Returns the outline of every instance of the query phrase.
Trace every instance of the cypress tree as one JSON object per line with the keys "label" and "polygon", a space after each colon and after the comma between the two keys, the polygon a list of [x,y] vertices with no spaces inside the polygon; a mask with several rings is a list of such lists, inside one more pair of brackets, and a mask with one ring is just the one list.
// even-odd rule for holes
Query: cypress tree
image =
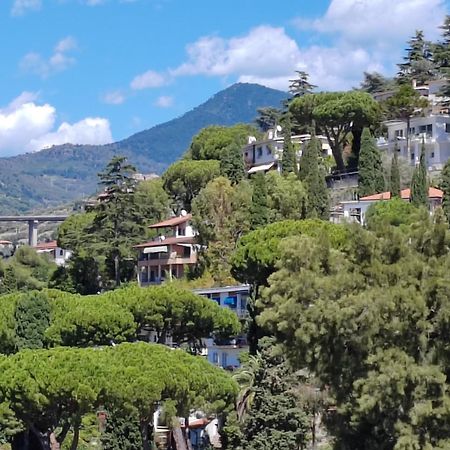
{"label": "cypress tree", "polygon": [[395,145],[393,158],[392,159],[391,164],[390,183],[390,187],[391,197],[400,197],[401,193],[400,180],[400,174],[398,162],[398,154],[397,145]]}
{"label": "cypress tree", "polygon": [[365,128],[362,135],[361,149],[359,161],[359,195],[364,196],[383,192],[385,188],[380,152],[376,146],[375,142],[370,133],[369,129]]}
{"label": "cypress tree", "polygon": [[311,139],[304,149],[300,162],[299,176],[300,180],[304,182],[306,189],[308,198],[307,217],[317,217],[325,220],[329,220],[329,199],[328,190],[326,185],[324,169],[320,162],[321,144],[320,140],[313,135]]}
{"label": "cypress tree", "polygon": [[291,140],[291,125],[290,114],[288,114],[284,121],[283,135],[284,139],[283,145],[282,164],[282,170],[283,174],[292,173],[296,173],[297,169],[297,165],[296,154],[293,144]]}
{"label": "cypress tree", "polygon": [[450,223],[450,160],[448,160],[445,165],[441,173],[441,184],[440,186],[444,193],[443,198],[443,202],[442,204],[443,210],[448,222]]}
{"label": "cypress tree", "polygon": [[250,218],[252,230],[262,226],[266,225],[268,222],[269,213],[267,193],[267,189],[265,177],[263,173],[257,173],[254,177],[252,181],[253,187],[252,204],[250,210]]}
{"label": "cypress tree", "polygon": [[238,183],[244,178],[245,174],[243,157],[242,155],[240,146],[236,143],[232,143],[226,148],[222,157],[220,161],[220,171],[222,176],[226,177],[230,180],[233,185]]}
{"label": "cypress tree", "polygon": [[420,156],[419,165],[415,168],[412,179],[411,184],[411,202],[416,206],[428,206],[428,193],[427,174],[425,158],[425,145],[422,141],[421,155]]}

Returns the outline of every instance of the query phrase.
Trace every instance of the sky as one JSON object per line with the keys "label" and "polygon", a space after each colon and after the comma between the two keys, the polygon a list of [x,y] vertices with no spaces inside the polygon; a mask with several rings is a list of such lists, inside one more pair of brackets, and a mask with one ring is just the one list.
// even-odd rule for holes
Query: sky
{"label": "sky", "polygon": [[428,39],[438,40],[440,26],[449,10],[449,0],[213,0],[0,0],[0,156],[8,156],[37,150],[61,143],[102,144],[123,139],[134,133],[179,116],[208,99],[212,95],[236,82],[251,82],[286,91],[297,69],[306,71],[319,90],[345,90],[359,85],[364,71],[377,71],[388,76],[395,74],[396,64],[402,60],[406,42],[416,29],[422,29]]}

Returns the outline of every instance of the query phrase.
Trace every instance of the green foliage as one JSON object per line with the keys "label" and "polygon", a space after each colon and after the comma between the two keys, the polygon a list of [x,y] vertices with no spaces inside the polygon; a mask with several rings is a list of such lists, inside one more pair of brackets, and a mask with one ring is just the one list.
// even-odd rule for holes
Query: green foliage
{"label": "green foliage", "polygon": [[139,416],[135,413],[125,413],[119,410],[114,410],[107,413],[106,428],[101,437],[102,450],[135,450],[141,447],[141,438],[139,426]]}
{"label": "green foliage", "polygon": [[296,173],[297,171],[297,158],[295,149],[291,139],[292,132],[291,131],[291,125],[290,114],[287,114],[283,121],[283,142],[282,165],[282,170],[283,174]]}
{"label": "green foliage", "polygon": [[289,109],[292,114],[294,119],[300,124],[309,125],[313,123],[318,130],[326,135],[334,157],[336,164],[338,170],[344,170],[345,166],[342,151],[343,146],[346,141],[349,134],[353,127],[361,128],[367,126],[378,123],[380,116],[380,109],[378,104],[369,93],[355,91],[348,92],[325,92],[308,95],[294,99],[290,104]]}
{"label": "green foliage", "polygon": [[440,187],[443,191],[443,198],[442,205],[444,213],[450,224],[450,160],[448,160],[444,166],[441,175],[441,180]]}
{"label": "green foliage", "polygon": [[219,161],[213,160],[180,160],[171,165],[163,175],[164,188],[172,199],[176,210],[184,209],[190,212],[193,199],[208,182],[219,176],[220,172],[220,165]]}
{"label": "green foliage", "polygon": [[386,91],[394,88],[395,84],[395,81],[384,76],[377,72],[364,72],[364,81],[360,84],[360,89],[371,94]]}
{"label": "green foliage", "polygon": [[135,201],[139,208],[140,213],[148,222],[158,222],[166,218],[170,212],[170,198],[164,189],[162,180],[159,178],[139,182],[136,187]]}
{"label": "green foliage", "polygon": [[16,303],[14,316],[15,320],[15,326],[16,346],[18,350],[27,349],[38,349],[44,347],[45,339],[45,331],[49,325],[50,317],[50,306],[47,296],[43,293],[34,291],[21,295]]}
{"label": "green foliage", "polygon": [[244,162],[241,150],[243,148],[238,143],[234,142],[224,149],[224,152],[220,161],[220,169],[221,175],[226,177],[234,184],[236,184],[243,180],[245,175]]}
{"label": "green foliage", "polygon": [[310,220],[297,221],[289,220],[271,224],[263,228],[253,231],[242,237],[239,242],[232,260],[232,274],[237,280],[254,285],[262,286],[266,284],[268,278],[276,269],[277,265],[281,259],[281,255],[280,244],[282,240],[288,237],[294,236],[298,237],[304,235],[318,237],[323,237],[328,240],[333,248],[342,248],[346,243],[349,236],[349,230],[342,226],[323,221],[310,219]]}
{"label": "green foliage", "polygon": [[317,86],[312,84],[308,81],[309,79],[309,74],[303,71],[295,71],[297,78],[290,80],[289,92],[294,98],[303,96],[307,94],[311,94],[312,92]]}
{"label": "green foliage", "polygon": [[374,140],[368,128],[365,128],[362,135],[361,151],[359,161],[359,169],[358,192],[361,197],[378,193],[384,192],[385,188],[381,156]]}
{"label": "green foliage", "polygon": [[188,153],[193,160],[222,160],[227,149],[234,144],[241,148],[246,144],[248,135],[257,136],[258,132],[254,127],[244,124],[240,124],[230,127],[218,126],[216,125],[205,128],[198,133],[193,139]]}
{"label": "green foliage", "polygon": [[266,132],[270,129],[274,129],[277,124],[279,124],[281,117],[281,112],[278,108],[270,107],[266,107],[262,108],[258,108],[257,111],[258,115],[255,121],[259,128],[262,132]]}
{"label": "green foliage", "polygon": [[390,187],[391,197],[401,197],[401,184],[400,171],[398,159],[398,152],[396,146],[394,149],[394,154],[392,158],[391,164],[390,179]]}
{"label": "green foliage", "polygon": [[325,220],[329,218],[329,193],[326,185],[324,169],[320,160],[321,148],[322,150],[321,142],[313,135],[311,139],[307,144],[302,154],[300,161],[299,177],[306,185],[308,203],[307,216],[313,218],[319,218]]}
{"label": "green foliage", "polygon": [[420,217],[420,210],[415,206],[413,204],[398,197],[395,197],[387,201],[380,201],[373,204],[368,208],[365,217],[366,224],[369,229],[375,230],[380,229],[384,226],[388,225],[393,226],[410,225],[418,221]]}
{"label": "green foliage", "polygon": [[427,173],[425,157],[425,145],[423,142],[420,156],[419,165],[415,169],[412,180],[411,185],[411,203],[418,207],[423,206],[428,207],[428,188]]}
{"label": "green foliage", "polygon": [[281,176],[277,171],[271,171],[265,175],[267,189],[269,213],[269,223],[275,222],[288,219],[296,220],[305,218],[306,212],[309,205],[306,191],[302,182],[300,182],[294,173],[290,173],[286,176]]}
{"label": "green foliage", "polygon": [[[428,106],[428,101],[424,98],[409,84],[401,84],[393,95],[384,102],[384,106],[387,110],[387,114],[389,118],[402,119],[407,121],[409,126],[409,119],[415,114],[417,109]],[[409,127],[407,129],[407,133],[409,133]]]}
{"label": "green foliage", "polygon": [[250,209],[250,219],[252,230],[267,224],[269,219],[268,199],[267,194],[267,188],[265,176],[263,173],[257,173],[252,180],[253,193],[252,194],[252,203]]}
{"label": "green foliage", "polygon": [[199,235],[199,241],[208,247],[199,254],[218,285],[230,284],[229,275],[229,259],[239,237],[250,230],[250,221],[249,210],[251,205],[252,193],[251,187],[247,180],[233,186],[228,178],[220,177],[209,182],[207,186],[203,188],[193,202],[192,208],[193,216],[193,224]]}
{"label": "green foliage", "polygon": [[322,386],[327,386],[335,403],[334,413],[325,418],[330,432],[334,435],[336,448],[360,450],[426,448],[422,443],[429,442],[429,448],[446,448],[450,438],[448,422],[448,376],[450,368],[446,347],[448,327],[446,318],[449,310],[448,273],[450,235],[447,225],[438,213],[432,222],[426,213],[418,224],[407,228],[384,227],[378,234],[355,226],[350,229],[346,245],[334,249],[321,237],[315,238],[304,235],[281,242],[279,270],[270,276],[269,283],[257,305],[260,312],[257,322],[282,343],[284,353],[295,367],[304,368],[318,377]]}

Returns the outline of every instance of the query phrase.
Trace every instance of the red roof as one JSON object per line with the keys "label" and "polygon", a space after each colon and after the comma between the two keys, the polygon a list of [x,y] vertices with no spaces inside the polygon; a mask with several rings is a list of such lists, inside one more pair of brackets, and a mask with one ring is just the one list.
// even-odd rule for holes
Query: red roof
{"label": "red roof", "polygon": [[133,247],[138,249],[142,248],[153,247],[170,245],[179,244],[191,244],[195,243],[195,238],[191,236],[185,237],[186,236],[181,236],[179,237],[169,237],[163,240],[159,240],[151,241],[141,244],[136,245]]}
{"label": "red roof", "polygon": [[182,215],[174,217],[158,223],[149,226],[149,228],[160,228],[173,227],[182,223],[184,223],[192,219],[192,214],[185,214],[187,215]]}
{"label": "red roof", "polygon": [[57,247],[57,241],[55,240],[47,242],[37,244],[34,248],[37,250],[47,250],[56,249]]}
{"label": "red roof", "polygon": [[[375,194],[359,198],[361,201],[373,201],[388,200],[392,197],[390,192],[384,192],[382,193]],[[428,195],[430,199],[442,199],[443,195],[443,191],[433,187],[429,187]],[[401,198],[405,200],[409,200],[411,193],[409,188],[401,190]]]}

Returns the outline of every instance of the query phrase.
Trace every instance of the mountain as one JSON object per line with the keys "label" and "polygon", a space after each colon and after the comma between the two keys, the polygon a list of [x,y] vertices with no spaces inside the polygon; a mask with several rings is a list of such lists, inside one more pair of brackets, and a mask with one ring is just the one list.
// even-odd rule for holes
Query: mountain
{"label": "mountain", "polygon": [[36,152],[0,159],[0,214],[12,214],[25,212],[32,209],[53,206],[78,199],[94,193],[97,188],[97,175],[114,155],[124,155],[142,173],[162,173],[165,168],[181,156],[189,146],[193,136],[203,128],[210,125],[232,125],[238,123],[252,123],[256,116],[258,108],[267,106],[280,107],[287,93],[254,84],[238,83],[216,94],[204,103],[177,118],[133,135],[121,141],[105,145],[77,145],[67,144],[56,146]]}

